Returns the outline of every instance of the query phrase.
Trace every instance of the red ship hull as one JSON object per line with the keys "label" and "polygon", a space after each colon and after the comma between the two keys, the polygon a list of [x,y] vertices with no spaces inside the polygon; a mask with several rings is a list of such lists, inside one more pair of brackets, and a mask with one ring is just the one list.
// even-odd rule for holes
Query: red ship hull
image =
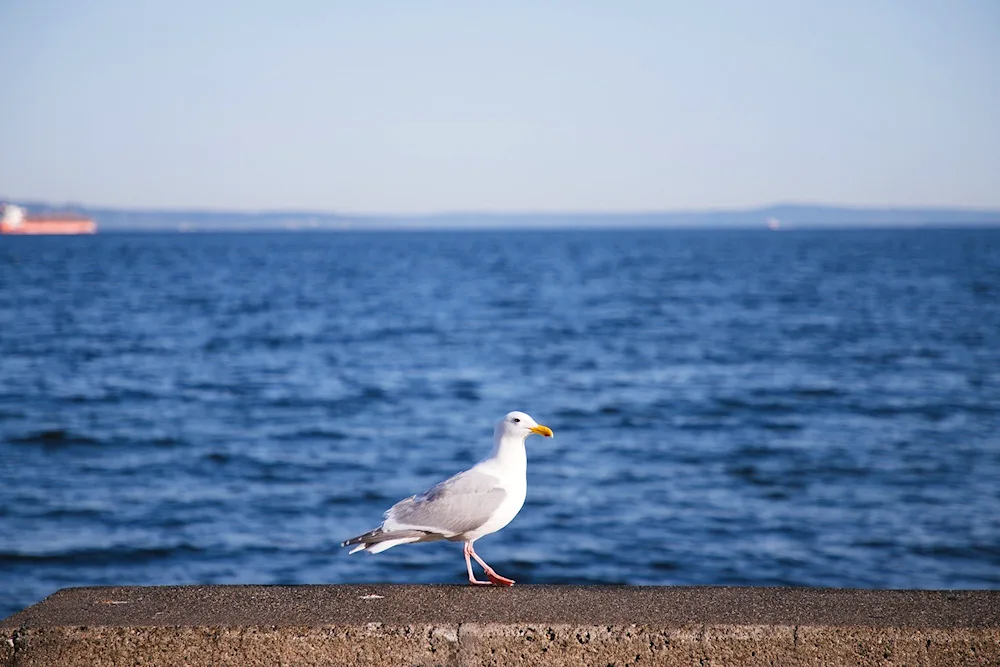
{"label": "red ship hull", "polygon": [[19,224],[13,225],[5,223],[0,223],[0,233],[5,234],[34,235],[63,235],[94,234],[97,230],[96,223],[89,218],[72,216],[27,216]]}

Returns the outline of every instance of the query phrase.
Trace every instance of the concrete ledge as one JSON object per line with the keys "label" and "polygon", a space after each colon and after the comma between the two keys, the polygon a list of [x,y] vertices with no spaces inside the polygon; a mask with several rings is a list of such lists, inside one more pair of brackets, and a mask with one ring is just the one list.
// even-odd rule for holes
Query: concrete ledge
{"label": "concrete ledge", "polygon": [[75,665],[584,665],[1000,665],[1000,591],[884,591],[829,589],[707,587],[701,588],[517,586],[510,589],[448,586],[240,586],[80,588],[64,590],[0,622],[0,666]]}

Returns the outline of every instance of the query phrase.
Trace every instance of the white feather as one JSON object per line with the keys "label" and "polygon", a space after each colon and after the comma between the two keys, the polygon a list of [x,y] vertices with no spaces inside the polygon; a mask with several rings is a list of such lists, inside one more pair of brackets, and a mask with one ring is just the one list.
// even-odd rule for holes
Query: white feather
{"label": "white feather", "polygon": [[[414,538],[404,538],[384,541],[367,547],[367,551],[372,554],[376,554],[398,545],[402,544],[415,542],[420,540],[420,538],[412,537]],[[349,553],[353,553],[358,549],[356,548]]]}

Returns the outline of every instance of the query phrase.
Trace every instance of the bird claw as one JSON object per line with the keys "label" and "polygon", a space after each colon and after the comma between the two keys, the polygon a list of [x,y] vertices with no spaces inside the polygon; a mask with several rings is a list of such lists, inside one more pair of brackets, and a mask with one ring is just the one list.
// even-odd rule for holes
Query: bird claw
{"label": "bird claw", "polygon": [[496,575],[491,577],[490,576],[490,581],[482,581],[473,579],[469,581],[470,585],[487,586],[500,586],[509,587],[514,585],[515,581],[501,576]]}
{"label": "bird claw", "polygon": [[513,586],[515,582],[514,580],[504,577],[495,573],[496,572],[491,570],[486,572],[486,574],[489,579],[491,584],[495,585],[506,586]]}
{"label": "bird claw", "polygon": [[471,585],[492,585],[509,587],[514,585],[515,581],[497,574],[492,568],[483,570],[490,581],[480,581],[474,578],[470,577],[469,581]]}

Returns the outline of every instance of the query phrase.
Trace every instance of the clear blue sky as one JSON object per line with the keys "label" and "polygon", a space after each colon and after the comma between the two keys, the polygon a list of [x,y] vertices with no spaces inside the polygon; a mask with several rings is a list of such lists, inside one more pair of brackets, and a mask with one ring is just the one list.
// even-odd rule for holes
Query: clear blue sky
{"label": "clear blue sky", "polygon": [[0,0],[0,71],[4,100],[0,117],[0,196],[113,206],[248,209],[296,208],[351,212],[524,211],[619,211],[745,207],[785,201],[854,205],[916,205],[1000,207],[1000,2],[887,0],[695,2],[329,2],[318,0],[275,2]]}

